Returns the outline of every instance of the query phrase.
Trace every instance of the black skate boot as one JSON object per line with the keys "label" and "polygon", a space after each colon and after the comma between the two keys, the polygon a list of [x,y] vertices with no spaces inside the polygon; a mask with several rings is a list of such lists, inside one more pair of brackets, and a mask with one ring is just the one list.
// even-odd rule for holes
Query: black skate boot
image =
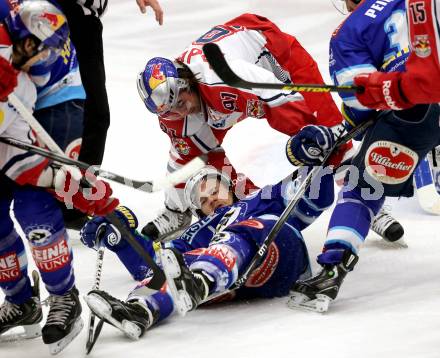
{"label": "black skate boot", "polygon": [[336,265],[324,265],[319,274],[307,280],[296,282],[292,289],[291,296],[287,306],[294,308],[299,308],[319,312],[326,312],[331,301],[332,301],[336,298],[343,281],[348,272],[352,271],[358,260],[358,256],[349,250],[345,250],[343,254],[342,261]]}
{"label": "black skate boot", "polygon": [[159,318],[158,314],[154,315],[146,305],[137,300],[133,300],[126,302],[117,299],[105,292],[100,290],[91,290],[85,298],[85,300],[92,312],[101,319],[119,329],[128,337],[134,340],[138,340],[152,324]]}
{"label": "black skate boot", "polygon": [[163,212],[159,215],[153,220],[145,225],[142,230],[142,234],[147,236],[155,241],[168,241],[176,237],[181,233],[191,224],[192,215],[189,209],[184,212],[176,210],[170,209],[166,207]]}
{"label": "black skate boot", "polygon": [[395,243],[403,247],[407,247],[407,246],[403,238],[404,233],[404,229],[400,223],[396,219],[391,216],[389,208],[384,206],[375,217],[374,217],[370,227],[374,232],[380,236],[386,241],[391,243]]}
{"label": "black skate boot", "polygon": [[209,276],[202,271],[191,271],[186,265],[183,257],[181,253],[171,247],[170,249],[163,249],[160,251],[161,263],[167,279],[167,283],[171,293],[176,309],[180,315],[184,316],[189,311],[193,310],[203,301],[207,298],[210,289],[212,285],[213,281]]}
{"label": "black skate boot", "polygon": [[[33,270],[32,275],[34,284],[32,288],[32,297],[22,304],[15,304],[6,300],[0,307],[0,341],[16,341],[22,339],[29,339],[41,336],[41,328],[39,323],[42,319],[42,311],[40,302],[39,281],[39,276],[37,272]],[[9,329],[21,326],[25,329],[23,333],[7,334],[4,335]]]}
{"label": "black skate boot", "polygon": [[42,334],[43,342],[48,345],[51,354],[56,354],[63,350],[80,332],[83,327],[83,321],[81,317],[82,308],[80,303],[78,290],[74,287],[68,292],[62,296],[56,295],[50,295],[49,300],[50,309],[45,326],[43,327]]}

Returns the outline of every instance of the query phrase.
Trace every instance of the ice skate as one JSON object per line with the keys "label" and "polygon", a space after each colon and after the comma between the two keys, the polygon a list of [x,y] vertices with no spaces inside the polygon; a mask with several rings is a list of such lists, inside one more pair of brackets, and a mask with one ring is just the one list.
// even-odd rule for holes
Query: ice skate
{"label": "ice skate", "polygon": [[396,246],[404,247],[408,247],[403,237],[404,233],[404,229],[402,225],[390,214],[390,209],[388,206],[384,206],[374,218],[371,224],[371,230],[384,239],[386,242],[391,243]]}
{"label": "ice skate", "polygon": [[178,313],[183,316],[189,311],[194,310],[200,303],[206,299],[209,293],[209,284],[210,280],[208,276],[202,272],[192,272],[185,264],[183,256],[176,249],[162,249],[160,252],[161,263],[167,279],[167,284],[174,301],[175,306]]}
{"label": "ice skate", "polygon": [[43,342],[49,346],[49,350],[52,355],[56,354],[63,350],[80,332],[83,327],[83,321],[81,317],[82,310],[78,294],[76,287],[73,287],[70,291],[63,295],[50,295],[49,300],[50,309],[45,326],[43,327],[42,334]]}
{"label": "ice skate", "polygon": [[135,340],[139,339],[152,324],[154,321],[153,315],[146,305],[136,300],[134,301],[124,302],[115,298],[104,291],[98,290],[92,290],[84,298],[91,311],[99,318],[119,329],[129,338]]}
{"label": "ice skate", "polygon": [[[39,276],[37,272],[33,271],[32,276],[34,284],[32,288],[32,298],[21,304],[15,304],[6,300],[0,307],[0,342],[15,341],[23,339],[31,339],[41,336],[41,330],[40,323],[42,319],[42,311],[40,302],[39,281]],[[16,327],[23,327],[24,332],[14,333],[9,333],[8,331]]]}
{"label": "ice skate", "polygon": [[168,241],[173,239],[181,233],[191,224],[192,216],[190,210],[186,210],[185,212],[181,212],[177,210],[173,210],[166,207],[162,213],[156,218],[150,222],[146,224],[142,230],[142,234],[147,236],[152,239],[156,241]]}
{"label": "ice skate", "polygon": [[297,308],[321,313],[327,311],[331,302],[336,298],[343,281],[348,272],[352,270],[358,261],[358,256],[354,254],[350,251],[346,250],[343,255],[342,262],[336,265],[324,265],[319,274],[307,280],[297,282],[292,289],[291,296],[288,302],[288,306],[293,309]]}

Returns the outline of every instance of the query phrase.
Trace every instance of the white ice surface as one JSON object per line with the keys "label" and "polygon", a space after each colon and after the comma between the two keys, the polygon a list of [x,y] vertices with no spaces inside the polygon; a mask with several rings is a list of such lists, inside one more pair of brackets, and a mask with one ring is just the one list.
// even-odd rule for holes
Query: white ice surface
{"label": "white ice surface", "polygon": [[[413,358],[440,358],[440,218],[423,214],[415,199],[392,201],[394,213],[405,227],[408,249],[389,249],[372,234],[362,251],[359,264],[347,278],[339,296],[325,315],[292,311],[286,307],[287,298],[221,305],[196,311],[183,318],[176,316],[151,330],[137,342],[130,341],[112,326],[106,326],[91,355],[95,357],[135,358],[180,357],[196,358],[233,357],[307,357],[350,358],[354,357]],[[333,9],[330,0],[225,0],[220,2],[211,0],[162,0],[165,16],[165,25],[159,28],[150,12],[146,16],[139,13],[134,0],[110,0],[108,13],[103,18],[107,83],[112,119],[103,167],[133,178],[159,178],[165,170],[169,145],[167,136],[160,131],[157,120],[144,107],[137,94],[135,77],[152,56],[173,56],[214,25],[222,23],[244,12],[258,13],[271,19],[283,30],[296,36],[318,62],[324,76],[328,81],[327,58],[328,40],[333,30],[344,18]],[[249,119],[238,125],[227,134],[225,145],[228,155],[236,167],[247,174],[259,185],[277,181],[292,170],[284,157],[283,147],[286,137],[274,131],[263,121]],[[163,193],[148,194],[113,185],[116,195],[137,213],[142,224],[153,218],[162,205]],[[103,269],[102,288],[122,299],[135,284],[112,253],[106,251]],[[74,242],[75,266],[78,287],[83,295],[92,287],[96,253]],[[48,348],[38,339],[26,342],[0,345],[0,358],[25,357],[34,358],[49,357]],[[323,243],[330,211],[304,233],[313,263]],[[84,356],[86,329],[58,356],[68,358]],[[88,308],[84,305],[84,320],[88,319]]]}

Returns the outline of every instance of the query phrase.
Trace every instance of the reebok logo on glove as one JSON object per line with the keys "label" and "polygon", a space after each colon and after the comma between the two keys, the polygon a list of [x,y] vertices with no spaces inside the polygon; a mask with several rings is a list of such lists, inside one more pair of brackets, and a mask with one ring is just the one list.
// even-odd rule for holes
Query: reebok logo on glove
{"label": "reebok logo on glove", "polygon": [[394,100],[391,96],[391,92],[390,89],[392,82],[391,80],[385,80],[387,81],[383,81],[382,89],[385,101],[390,108],[394,110],[400,110],[400,109],[396,104]]}

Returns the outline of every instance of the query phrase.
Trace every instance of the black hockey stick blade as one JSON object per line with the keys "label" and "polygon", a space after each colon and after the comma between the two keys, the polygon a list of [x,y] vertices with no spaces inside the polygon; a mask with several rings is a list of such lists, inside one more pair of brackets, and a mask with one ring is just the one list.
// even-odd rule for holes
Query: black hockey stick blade
{"label": "black hockey stick blade", "polygon": [[89,170],[94,174],[101,177],[135,189],[150,193],[166,189],[172,187],[177,184],[185,181],[196,172],[206,165],[207,160],[207,156],[200,156],[195,158],[181,168],[170,174],[160,180],[150,181],[140,181],[131,179],[102,169],[97,166],[91,166],[86,163],[72,159],[54,152],[25,142],[12,138],[0,137],[0,142],[7,144],[32,153],[37,154],[52,160],[57,163],[74,166],[85,171]]}
{"label": "black hockey stick blade", "polygon": [[104,319],[100,319],[100,320],[95,329],[92,336],[90,336],[91,339],[87,341],[86,346],[86,354],[88,355],[90,353],[94,346],[96,342],[99,337],[104,323]]}
{"label": "black hockey stick blade", "polygon": [[322,84],[293,84],[271,83],[261,83],[246,81],[235,74],[227,62],[219,46],[214,43],[208,43],[203,46],[203,51],[210,65],[223,82],[232,87],[235,87],[249,89],[257,88],[278,90],[300,92],[313,92],[317,93],[336,92],[347,92],[351,93],[360,92],[364,89],[356,86],[341,86]]}

